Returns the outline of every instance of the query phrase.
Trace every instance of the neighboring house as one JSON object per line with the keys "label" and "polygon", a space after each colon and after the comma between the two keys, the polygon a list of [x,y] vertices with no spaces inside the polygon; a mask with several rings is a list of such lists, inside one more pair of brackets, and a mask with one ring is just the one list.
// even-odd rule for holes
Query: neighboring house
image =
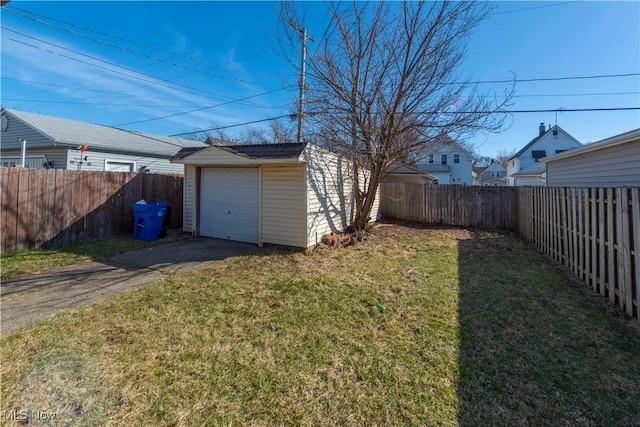
{"label": "neighboring house", "polygon": [[534,166],[538,164],[541,159],[559,153],[581,147],[582,144],[557,125],[545,130],[545,124],[541,123],[539,129],[539,135],[532,140],[507,161],[506,169],[507,179],[507,185],[512,186],[521,186],[528,185],[545,186],[544,167]]}
{"label": "neighboring house", "polygon": [[569,151],[552,156],[542,160],[546,164],[547,186],[578,187],[603,187],[640,186],[640,128]]}
{"label": "neighboring house", "polygon": [[428,173],[437,178],[439,184],[452,184],[473,185],[472,170],[473,159],[469,152],[448,136],[444,136],[436,139],[421,155],[421,159],[416,162],[416,166],[420,171]]}
{"label": "neighboring house", "polygon": [[480,185],[480,175],[484,170],[487,167],[481,167],[475,166],[473,167],[472,168],[472,179],[473,185]]}
{"label": "neighboring house", "polygon": [[[3,108],[0,113],[1,117],[1,137],[0,166],[21,166],[22,144],[21,140],[25,140],[25,167],[101,171],[150,172],[154,173],[181,174],[184,169],[179,165],[170,163],[169,159],[184,147],[206,147],[202,142],[187,140],[120,129],[78,121]],[[87,150],[82,153],[77,148],[87,144]]]}
{"label": "neighboring house", "polygon": [[527,168],[514,173],[510,177],[513,181],[515,186],[546,186],[546,167],[544,163],[538,162]]}
{"label": "neighboring house", "polygon": [[211,136],[208,136],[204,142],[205,144],[209,145],[213,145],[217,146],[221,145],[226,146],[232,145],[236,145],[237,143],[236,141],[226,140],[225,139],[215,138]]}
{"label": "neighboring house", "polygon": [[388,174],[383,181],[393,183],[407,183],[430,184],[437,184],[438,182],[436,177],[428,173],[423,172],[416,168],[408,165],[398,163],[390,166],[388,170]]}
{"label": "neighboring house", "polygon": [[474,181],[474,185],[491,186],[506,186],[506,168],[496,161],[492,161],[490,165],[484,168],[474,168],[474,172],[478,175],[477,176]]}
{"label": "neighboring house", "polygon": [[[353,215],[354,205],[353,181],[349,172],[350,162],[333,153],[309,144],[298,143],[216,146],[183,149],[172,159],[173,163],[184,165],[185,179],[184,183],[183,230],[191,234],[259,244],[268,243],[304,248],[312,247],[320,243],[325,233],[346,231]],[[378,211],[378,200],[376,200],[371,216],[375,221]]]}

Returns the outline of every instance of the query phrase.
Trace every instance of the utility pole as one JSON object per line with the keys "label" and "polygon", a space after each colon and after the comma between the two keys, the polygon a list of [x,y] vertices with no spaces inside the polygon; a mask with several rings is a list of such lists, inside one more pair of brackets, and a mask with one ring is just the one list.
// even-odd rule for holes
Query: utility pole
{"label": "utility pole", "polygon": [[297,142],[302,143],[302,133],[304,110],[304,100],[305,78],[306,56],[306,43],[307,39],[314,41],[313,37],[308,36],[306,28],[301,28],[296,24],[289,20],[290,25],[300,33],[302,42],[299,87],[299,96],[297,118],[298,118],[297,137]]}

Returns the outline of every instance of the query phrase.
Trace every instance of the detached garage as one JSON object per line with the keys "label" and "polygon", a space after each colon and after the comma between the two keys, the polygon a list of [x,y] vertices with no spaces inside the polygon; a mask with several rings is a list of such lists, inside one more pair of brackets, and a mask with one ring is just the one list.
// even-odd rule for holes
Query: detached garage
{"label": "detached garage", "polygon": [[[185,165],[183,230],[198,235],[259,244],[268,243],[306,248],[318,245],[325,233],[345,231],[353,215],[353,185],[348,162],[335,154],[309,144],[288,143],[280,144],[213,146],[202,148],[184,148],[170,161]],[[377,202],[371,217],[377,217]]]}

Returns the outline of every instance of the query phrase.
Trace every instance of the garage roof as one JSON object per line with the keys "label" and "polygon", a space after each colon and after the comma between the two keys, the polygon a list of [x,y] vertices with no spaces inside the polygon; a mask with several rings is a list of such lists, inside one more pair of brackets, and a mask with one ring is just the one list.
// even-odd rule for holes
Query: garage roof
{"label": "garage roof", "polygon": [[299,157],[305,147],[305,143],[282,143],[280,144],[246,144],[230,146],[221,146],[219,147],[231,152],[251,158],[295,158]]}
{"label": "garage roof", "polygon": [[251,159],[281,159],[298,158],[304,150],[306,145],[305,143],[282,143],[280,144],[240,144],[228,146],[226,145],[217,145],[209,147],[191,147],[182,149],[170,160],[180,160],[203,150],[214,147],[225,151]]}

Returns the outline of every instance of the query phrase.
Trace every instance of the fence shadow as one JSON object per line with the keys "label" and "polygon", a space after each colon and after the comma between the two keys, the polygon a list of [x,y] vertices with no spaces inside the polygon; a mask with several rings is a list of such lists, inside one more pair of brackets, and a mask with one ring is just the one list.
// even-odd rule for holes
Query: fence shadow
{"label": "fence shadow", "polygon": [[459,408],[458,421],[461,426],[494,425],[637,425],[640,413],[640,342],[605,311],[594,295],[590,295],[578,285],[571,285],[545,257],[507,233],[473,232],[472,238],[460,240],[458,247],[459,299],[458,313],[459,329],[459,363],[460,375],[458,387]]}

